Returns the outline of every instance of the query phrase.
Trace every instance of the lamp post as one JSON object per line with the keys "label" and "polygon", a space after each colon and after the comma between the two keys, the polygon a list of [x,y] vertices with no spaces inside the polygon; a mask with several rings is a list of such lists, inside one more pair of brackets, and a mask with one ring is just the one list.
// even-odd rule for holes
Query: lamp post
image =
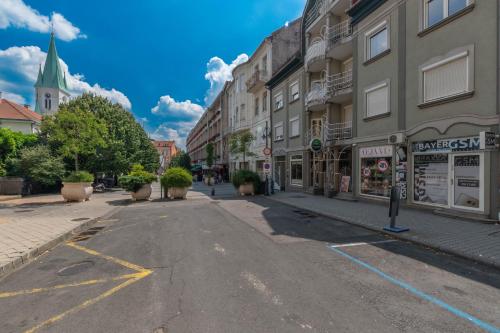
{"label": "lamp post", "polygon": [[[268,122],[267,120],[265,124],[265,129],[263,134],[262,137],[265,141],[265,146],[266,150],[269,148],[268,143],[268,138],[271,134],[271,133]],[[265,193],[263,193],[267,196],[269,196],[270,192],[272,193],[270,194],[274,194],[274,189],[272,185],[273,183],[272,176],[271,179],[271,191],[269,189],[270,184],[268,175],[266,172],[265,183]]]}

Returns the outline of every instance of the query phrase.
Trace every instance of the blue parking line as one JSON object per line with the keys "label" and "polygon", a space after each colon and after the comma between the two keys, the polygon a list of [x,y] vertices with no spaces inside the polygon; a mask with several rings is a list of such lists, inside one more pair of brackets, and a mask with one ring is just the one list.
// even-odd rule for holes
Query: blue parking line
{"label": "blue parking line", "polygon": [[385,273],[369,264],[358,259],[332,246],[328,246],[329,249],[337,253],[359,265],[375,273],[390,282],[410,292],[416,296],[440,307],[457,316],[466,320],[488,332],[495,333],[500,333],[500,329],[475,317],[472,315],[458,309],[437,298],[425,293],[409,284],[395,278],[390,275]]}

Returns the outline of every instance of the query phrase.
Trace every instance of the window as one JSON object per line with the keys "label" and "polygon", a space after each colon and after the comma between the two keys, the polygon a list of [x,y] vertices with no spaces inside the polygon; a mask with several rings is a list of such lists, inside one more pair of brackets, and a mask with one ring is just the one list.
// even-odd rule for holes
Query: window
{"label": "window", "polygon": [[294,82],[290,85],[290,99],[292,102],[298,100],[300,97],[299,89],[299,85],[298,81]]}
{"label": "window", "polygon": [[300,135],[300,121],[298,116],[291,119],[290,120],[290,137],[295,137]]}
{"label": "window", "polygon": [[283,122],[278,122],[274,127],[274,140],[276,141],[283,140],[284,136],[283,126]]}
{"label": "window", "polygon": [[266,112],[267,110],[267,92],[266,90],[263,94],[262,99],[262,108],[263,112]]}
{"label": "window", "polygon": [[472,76],[469,72],[469,51],[465,51],[437,62],[421,67],[421,71],[423,87],[422,92],[423,90],[422,102],[429,102],[440,99],[460,95],[466,93],[472,90],[470,86],[469,81]]}
{"label": "window", "polygon": [[365,40],[366,56],[366,60],[369,60],[381,54],[390,48],[389,43],[389,30],[388,25],[386,21],[385,21],[380,24],[366,33],[365,35],[366,41]]}
{"label": "window", "polygon": [[245,104],[241,104],[240,109],[241,110],[240,119],[241,121],[245,121],[246,119],[246,115]]}
{"label": "window", "polygon": [[283,93],[281,92],[277,94],[275,98],[275,104],[274,102],[275,107],[275,111],[276,110],[283,108],[284,104],[283,103]]}
{"label": "window", "polygon": [[424,0],[425,22],[425,28],[430,27],[438,23],[449,16],[453,15],[463,9],[469,5],[471,0]]}
{"label": "window", "polygon": [[258,116],[259,114],[259,112],[260,104],[258,96],[256,99],[255,97],[255,104],[254,102],[255,110],[255,116]]}
{"label": "window", "polygon": [[389,81],[385,81],[380,83],[365,90],[365,116],[368,118],[388,113],[390,112],[389,105]]}
{"label": "window", "polygon": [[392,160],[393,146],[382,146],[380,147],[372,147],[360,148],[359,152],[360,156],[360,194],[365,195],[389,198],[392,185]]}
{"label": "window", "polygon": [[267,76],[267,55],[263,57],[262,62],[262,70],[265,76],[266,74]]}
{"label": "window", "polygon": [[292,155],[290,158],[290,181],[291,185],[300,186],[302,186],[303,182],[303,171],[302,173],[303,160],[302,155]]}

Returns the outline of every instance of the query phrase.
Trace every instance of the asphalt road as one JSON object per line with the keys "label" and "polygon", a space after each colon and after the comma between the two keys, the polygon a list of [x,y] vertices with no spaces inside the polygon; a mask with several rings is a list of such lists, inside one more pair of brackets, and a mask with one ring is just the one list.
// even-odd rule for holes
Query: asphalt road
{"label": "asphalt road", "polygon": [[407,243],[393,240],[367,230],[327,219],[261,198],[240,199],[230,196],[211,201],[200,194],[187,201],[137,203],[123,206],[112,218],[94,224],[96,228],[66,244],[62,244],[33,262],[0,280],[0,332],[121,332],[215,332],[257,332],[500,332],[500,271]]}

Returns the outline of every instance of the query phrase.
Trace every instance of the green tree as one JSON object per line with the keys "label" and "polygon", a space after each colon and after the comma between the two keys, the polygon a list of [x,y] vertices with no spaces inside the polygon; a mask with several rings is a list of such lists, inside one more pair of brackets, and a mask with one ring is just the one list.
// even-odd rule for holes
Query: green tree
{"label": "green tree", "polygon": [[210,168],[211,169],[214,164],[214,147],[213,143],[210,143],[206,145],[206,150],[207,156],[206,160],[208,168]]}
{"label": "green tree", "polygon": [[30,147],[35,145],[38,141],[38,136],[34,134],[24,134],[20,132],[15,132],[7,128],[0,128],[0,164],[5,163],[7,159],[15,157],[21,148],[26,147]]}
{"label": "green tree", "polygon": [[61,155],[66,158],[74,160],[74,170],[79,172],[80,168],[79,163],[80,159],[84,159],[96,154],[98,149],[106,147],[107,129],[103,121],[95,116],[88,108],[85,104],[81,103],[81,99],[78,98],[66,104],[61,105],[60,109],[54,116],[44,117],[42,124],[42,134],[47,142]]}
{"label": "green tree", "polygon": [[253,135],[249,132],[245,132],[240,134],[234,134],[230,139],[229,145],[230,147],[230,152],[235,155],[242,155],[243,163],[247,162],[246,161],[246,157],[251,157],[257,155],[250,151],[250,146],[255,139]]}
{"label": "green tree", "polygon": [[152,143],[147,134],[131,113],[120,105],[112,103],[104,97],[97,96],[90,94],[84,94],[72,102],[78,103],[83,109],[88,110],[104,123],[107,128],[108,135],[105,137],[106,145],[102,147],[97,148],[95,155],[90,156],[82,162],[86,169],[95,172],[104,172],[110,174],[123,174],[127,173],[133,164],[141,164],[149,172],[155,172],[159,167],[159,155]]}
{"label": "green tree", "polygon": [[177,155],[173,157],[170,163],[170,167],[181,167],[187,170],[191,171],[191,160],[190,155],[183,151],[180,151]]}
{"label": "green tree", "polygon": [[61,180],[65,173],[64,162],[60,157],[54,157],[47,146],[40,145],[33,147],[26,147],[20,150],[19,157],[9,161],[9,173],[24,177],[31,181],[38,183],[46,187],[51,187],[57,184]]}

